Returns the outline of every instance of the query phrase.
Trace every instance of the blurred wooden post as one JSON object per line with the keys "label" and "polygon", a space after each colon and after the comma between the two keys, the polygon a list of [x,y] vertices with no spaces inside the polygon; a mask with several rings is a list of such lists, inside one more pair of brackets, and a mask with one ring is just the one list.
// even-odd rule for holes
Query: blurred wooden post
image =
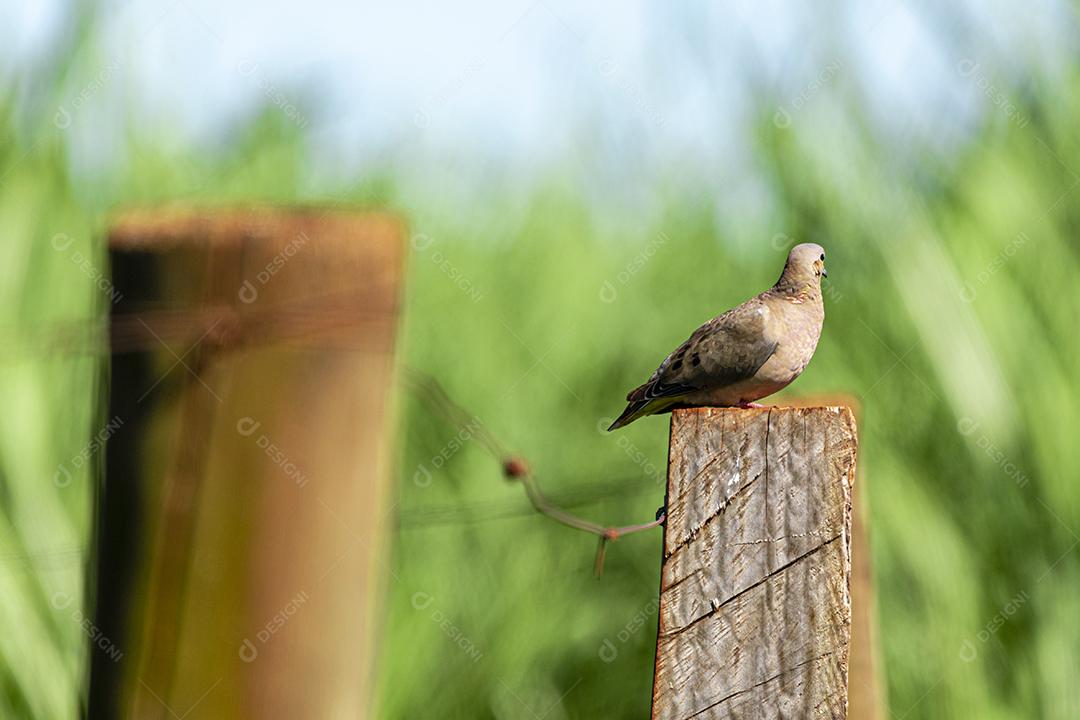
{"label": "blurred wooden post", "polygon": [[121,656],[92,655],[88,717],[101,718],[353,718],[369,716],[379,612],[375,603],[384,572],[389,436],[388,410],[404,240],[404,227],[393,217],[312,209],[290,211],[259,207],[234,210],[159,210],[125,213],[109,232],[115,289],[122,295],[111,320],[112,363],[109,414],[123,422],[108,444],[105,477],[98,507],[95,627],[121,651]]}
{"label": "blurred wooden post", "polygon": [[667,506],[652,717],[664,720],[695,718],[847,718],[848,657],[851,617],[850,603],[852,488],[855,476],[856,429],[852,412],[842,407],[756,409],[691,409],[672,412]]}
{"label": "blurred wooden post", "polygon": [[882,661],[878,641],[876,609],[868,519],[867,489],[864,474],[860,474],[853,493],[851,604],[852,608],[851,648],[849,660],[849,716],[858,720],[875,720],[888,716]]}

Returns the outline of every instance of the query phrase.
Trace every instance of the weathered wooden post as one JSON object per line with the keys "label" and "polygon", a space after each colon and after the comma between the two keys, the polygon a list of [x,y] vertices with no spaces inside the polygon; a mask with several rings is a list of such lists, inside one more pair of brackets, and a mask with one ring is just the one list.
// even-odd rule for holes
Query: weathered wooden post
{"label": "weathered wooden post", "polygon": [[852,412],[843,407],[755,409],[676,409],[671,421],[667,506],[652,717],[661,720],[684,720],[688,718],[846,718],[848,657],[851,619],[850,595],[852,506],[851,495],[855,475],[856,431]]}
{"label": "weathered wooden post", "polygon": [[120,215],[110,231],[110,255],[119,302],[111,315],[112,366],[108,413],[122,422],[108,445],[105,477],[99,500],[94,626],[121,652],[92,655],[88,716],[96,718],[364,718],[370,710],[375,642],[380,628],[375,603],[385,570],[390,388],[404,243],[404,226],[391,216],[322,210],[250,207],[233,210],[153,210]]}

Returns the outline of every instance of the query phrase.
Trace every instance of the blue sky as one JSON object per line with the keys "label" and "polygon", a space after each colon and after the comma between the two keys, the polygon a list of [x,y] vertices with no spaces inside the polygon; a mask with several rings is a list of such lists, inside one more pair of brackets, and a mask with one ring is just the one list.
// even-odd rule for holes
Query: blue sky
{"label": "blue sky", "polygon": [[[643,172],[671,160],[715,168],[718,176],[747,162],[751,98],[765,95],[796,128],[829,123],[830,96],[841,88],[858,90],[887,140],[903,148],[913,137],[947,149],[992,103],[984,89],[956,69],[967,58],[974,58],[987,78],[1023,79],[1036,67],[1051,73],[1056,58],[1072,50],[1061,3],[917,4],[876,0],[857,4],[777,2],[662,4],[636,1],[581,4],[557,0],[367,3],[346,4],[321,0],[279,3],[126,0],[103,3],[101,37],[58,105],[73,113],[70,132],[90,160],[108,158],[126,119],[181,146],[220,142],[261,103],[271,104],[310,133],[322,175],[345,176],[391,144],[410,160],[468,157],[480,164],[536,163],[577,154],[583,143],[600,157],[616,158]],[[69,7],[67,2],[0,0],[0,55],[8,78],[33,65],[56,39]]]}

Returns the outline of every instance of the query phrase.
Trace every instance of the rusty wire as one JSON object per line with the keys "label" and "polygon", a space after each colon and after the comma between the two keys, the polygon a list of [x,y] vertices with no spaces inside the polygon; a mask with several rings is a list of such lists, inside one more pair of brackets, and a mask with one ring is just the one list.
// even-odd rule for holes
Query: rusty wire
{"label": "rusty wire", "polygon": [[[503,444],[482,424],[472,430],[478,441],[488,454],[500,463],[504,477],[521,483],[527,497],[534,510],[566,526],[598,536],[598,545],[593,572],[598,576],[602,574],[607,545],[620,537],[661,526],[666,520],[665,508],[658,510],[655,520],[647,522],[623,526],[604,526],[571,513],[550,501],[541,490],[534,474],[525,459],[509,452]],[[401,380],[439,416],[460,431],[475,417],[450,397],[434,377],[412,368],[403,368]]]}
{"label": "rusty wire", "polygon": [[[204,339],[209,334],[228,336],[234,345],[248,344],[238,341],[241,334],[250,342],[302,340],[317,334],[321,340],[344,327],[371,320],[366,314],[357,312],[353,303],[341,302],[356,299],[346,295],[328,309],[312,302],[287,303],[289,312],[282,318],[282,306],[247,314],[242,320],[230,307],[210,307],[196,313],[163,308],[145,309],[141,312],[121,313],[108,318],[56,322],[31,336],[31,344],[37,346],[35,354],[50,354],[62,356],[97,356],[150,350],[162,342],[171,342],[190,337],[194,331],[202,331]],[[531,468],[524,458],[511,452],[485,425],[471,426],[472,434],[485,452],[498,462],[506,479],[520,482],[533,510],[561,524],[598,536],[598,548],[593,571],[599,576],[602,572],[607,544],[623,536],[662,526],[666,519],[665,509],[661,507],[653,521],[623,526],[605,526],[573,514],[552,501],[543,493]],[[459,431],[476,418],[450,397],[434,376],[412,368],[402,368],[402,382],[439,417]],[[303,329],[283,332],[282,327]],[[153,331],[144,318],[153,320]]]}

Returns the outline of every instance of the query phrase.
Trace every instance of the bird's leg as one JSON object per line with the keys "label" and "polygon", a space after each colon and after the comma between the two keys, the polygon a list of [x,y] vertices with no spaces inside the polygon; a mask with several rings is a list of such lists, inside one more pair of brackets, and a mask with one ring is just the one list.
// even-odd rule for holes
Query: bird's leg
{"label": "bird's leg", "polygon": [[738,405],[738,407],[743,409],[762,408],[766,407],[765,405],[755,402],[743,402]]}

